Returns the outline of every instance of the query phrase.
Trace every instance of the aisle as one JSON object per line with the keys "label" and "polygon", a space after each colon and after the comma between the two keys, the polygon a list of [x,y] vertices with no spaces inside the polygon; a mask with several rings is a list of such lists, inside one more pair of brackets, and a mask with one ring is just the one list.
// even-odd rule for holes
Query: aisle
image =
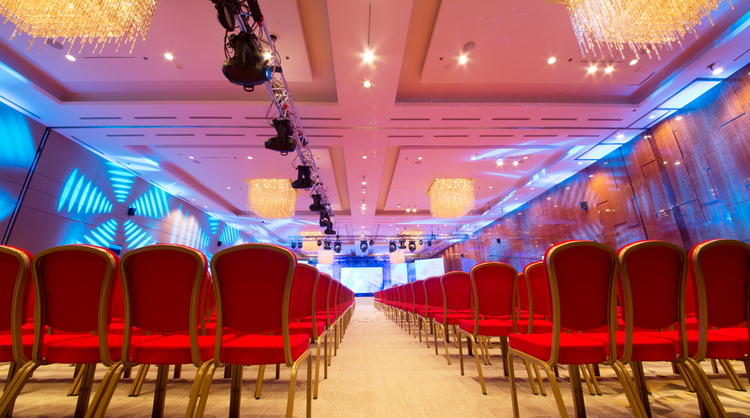
{"label": "aisle", "polygon": [[[428,349],[373,307],[371,298],[357,298],[357,307],[343,342],[329,370],[329,379],[321,381],[319,399],[313,401],[313,418],[410,418],[417,417],[446,418],[469,417],[473,418],[512,417],[508,379],[502,376],[502,368],[497,349],[493,350],[493,365],[484,368],[488,394],[482,396],[473,358],[467,358],[466,376],[460,376],[457,350],[451,345],[452,365],[448,366],[443,355],[435,356],[434,348]],[[76,398],[65,396],[72,381],[72,367],[56,365],[39,368],[17,401],[14,418],[73,416]],[[654,416],[687,417],[698,416],[695,395],[687,393],[681,380],[673,374],[668,364],[647,364],[645,368],[649,384],[654,396],[651,403]],[[279,418],[285,414],[289,369],[282,367],[280,380],[273,380],[273,367],[268,367],[261,400],[255,400],[253,396],[257,367],[245,367],[241,416],[246,417]],[[605,396],[585,396],[588,416],[631,417],[630,410],[612,371],[602,366],[601,386]],[[151,370],[141,396],[133,399],[127,396],[133,379],[123,379],[118,387],[106,417],[137,417],[150,416],[156,372]],[[534,396],[529,389],[524,368],[519,364],[515,367],[519,382],[519,400],[522,418],[559,416],[552,396]],[[183,417],[194,372],[193,366],[185,366],[182,378],[169,380],[165,417]],[[747,416],[750,409],[750,394],[730,390],[728,381],[709,372],[730,416]],[[225,417],[228,411],[229,397],[229,382],[220,370],[214,380],[206,411],[205,417]],[[305,417],[304,381],[300,378],[298,382],[294,417]],[[563,381],[561,387],[569,413],[572,409],[569,385]],[[734,363],[745,385],[748,380],[740,363]],[[95,384],[96,388],[105,370],[103,366],[98,367]],[[0,373],[5,376],[8,364],[1,364]],[[567,375],[565,369],[561,367],[561,375]]]}

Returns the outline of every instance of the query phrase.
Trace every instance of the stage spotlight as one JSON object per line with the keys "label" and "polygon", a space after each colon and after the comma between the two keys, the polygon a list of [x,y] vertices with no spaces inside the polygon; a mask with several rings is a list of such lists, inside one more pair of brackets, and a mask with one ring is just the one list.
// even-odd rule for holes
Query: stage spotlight
{"label": "stage spotlight", "polygon": [[322,242],[319,238],[316,243],[318,247],[319,245],[319,248],[322,244]]}
{"label": "stage spotlight", "polygon": [[301,165],[297,166],[298,174],[298,179],[292,183],[292,188],[297,189],[310,189],[313,185],[311,177],[311,169],[309,166]]}
{"label": "stage spotlight", "polygon": [[408,245],[408,248],[410,252],[414,252],[416,249],[416,245],[415,241],[410,241]]}
{"label": "stage spotlight", "polygon": [[330,240],[325,240],[324,249],[325,250],[331,250],[331,244]]}
{"label": "stage spotlight", "polygon": [[297,244],[298,248],[301,249],[302,249],[303,245],[302,241],[298,241]]}
{"label": "stage spotlight", "polygon": [[235,15],[237,15],[237,3],[233,0],[212,0],[217,11],[217,18],[222,27],[227,31],[230,32],[234,31],[235,27]]}
{"label": "stage spotlight", "polygon": [[334,244],[333,248],[334,252],[339,253],[341,252],[342,246],[340,241],[336,241]]}
{"label": "stage spotlight", "polygon": [[233,56],[225,60],[222,67],[222,70],[225,76],[231,83],[243,86],[246,91],[253,91],[255,85],[262,84],[271,79],[271,70],[267,65],[258,46],[258,39],[253,33],[241,32],[229,36],[229,42],[233,51]]}
{"label": "stage spotlight", "polygon": [[366,240],[362,240],[360,243],[360,249],[363,253],[366,252],[368,248],[368,244]]}
{"label": "stage spotlight", "polygon": [[295,140],[292,138],[293,132],[290,120],[281,119],[273,119],[273,125],[278,135],[265,141],[265,148],[268,149],[280,152],[282,155],[286,155],[290,152],[294,152],[296,148]]}
{"label": "stage spotlight", "polygon": [[403,249],[402,250],[407,248],[406,245],[406,241],[404,240],[400,240],[399,243],[399,249]]}
{"label": "stage spotlight", "polygon": [[395,242],[393,241],[392,240],[389,244],[389,252],[392,253],[396,251],[397,250],[397,246]]}
{"label": "stage spotlight", "polygon": [[423,245],[423,241],[421,238],[418,242],[421,247]]}
{"label": "stage spotlight", "polygon": [[369,240],[369,245],[372,246],[374,245],[374,240],[372,239]]}
{"label": "stage spotlight", "polygon": [[331,223],[330,216],[326,213],[321,213],[320,215],[319,226],[322,227],[327,227],[331,225]]}
{"label": "stage spotlight", "polygon": [[313,194],[312,196],[313,200],[313,204],[309,205],[309,210],[315,212],[322,212],[326,210],[326,206],[321,203],[321,195],[319,194]]}
{"label": "stage spotlight", "polygon": [[294,249],[296,248],[296,243],[297,242],[293,241],[291,243],[291,248]]}
{"label": "stage spotlight", "polygon": [[427,246],[430,247],[431,247],[432,243],[432,241],[428,240],[427,242]]}
{"label": "stage spotlight", "polygon": [[331,224],[329,224],[325,230],[324,233],[326,235],[336,235],[336,231],[333,229],[333,225]]}

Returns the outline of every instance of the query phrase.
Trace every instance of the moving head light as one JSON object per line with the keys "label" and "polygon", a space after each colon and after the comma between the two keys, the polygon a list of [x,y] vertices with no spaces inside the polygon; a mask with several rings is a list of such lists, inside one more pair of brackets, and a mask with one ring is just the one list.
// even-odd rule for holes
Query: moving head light
{"label": "moving head light", "polygon": [[294,152],[296,148],[296,144],[292,136],[292,129],[290,120],[280,119],[273,119],[273,125],[278,135],[265,141],[265,148],[268,149],[280,152],[282,155],[286,155],[290,152]]}
{"label": "moving head light", "polygon": [[231,43],[234,53],[232,57],[226,59],[223,65],[222,70],[225,76],[231,83],[244,86],[246,91],[252,91],[255,85],[262,84],[271,79],[271,70],[267,65],[258,46],[258,39],[254,33],[240,32],[241,33],[229,35],[229,42]]}

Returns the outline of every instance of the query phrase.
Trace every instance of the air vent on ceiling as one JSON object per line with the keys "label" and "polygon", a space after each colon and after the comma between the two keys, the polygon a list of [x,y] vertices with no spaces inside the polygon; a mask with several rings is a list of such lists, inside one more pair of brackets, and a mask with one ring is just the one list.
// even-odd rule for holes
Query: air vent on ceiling
{"label": "air vent on ceiling", "polygon": [[601,135],[567,135],[568,138],[597,138]]}
{"label": "air vent on ceiling", "polygon": [[576,118],[541,118],[542,121],[575,121],[578,119]]}
{"label": "air vent on ceiling", "polygon": [[106,137],[145,137],[145,135],[143,134],[106,134]]}
{"label": "air vent on ceiling", "polygon": [[650,74],[641,81],[640,83],[636,84],[630,84],[630,86],[640,86],[643,84],[655,74],[655,72],[653,72]]}
{"label": "air vent on ceiling", "polygon": [[328,135],[322,134],[320,135],[306,135],[307,138],[341,138],[344,136],[342,135]]}
{"label": "air vent on ceiling", "polygon": [[269,119],[266,117],[245,117],[246,120],[264,120]]}
{"label": "air vent on ceiling", "polygon": [[79,117],[80,120],[120,120],[123,118],[119,117]]}
{"label": "air vent on ceiling", "polygon": [[559,135],[524,135],[524,137],[531,138],[549,138],[556,137]]}
{"label": "air vent on ceiling", "polygon": [[154,135],[158,137],[191,137],[195,136],[194,134],[186,133],[180,133],[170,134],[158,133]]}
{"label": "air vent on ceiling", "polygon": [[229,120],[234,119],[230,116],[190,116],[189,119],[206,120]]}
{"label": "air vent on ceiling", "polygon": [[485,137],[489,138],[492,137],[512,137],[515,135],[509,134],[489,134],[487,135],[479,135],[480,138]]}
{"label": "air vent on ceiling", "polygon": [[306,120],[325,121],[339,121],[342,119],[340,118],[336,118],[318,117],[301,117],[300,120]]}
{"label": "air vent on ceiling", "polygon": [[491,120],[496,121],[527,121],[531,119],[529,118],[504,118],[500,117],[498,118],[494,118]]}
{"label": "air vent on ceiling", "polygon": [[205,136],[210,137],[244,137],[245,135],[246,134],[238,133],[206,133]]}
{"label": "air vent on ceiling", "polygon": [[132,59],[136,57],[134,56],[103,56],[97,55],[95,56],[85,56],[84,59]]}
{"label": "air vent on ceiling", "polygon": [[431,119],[429,118],[391,118],[391,121],[428,121]]}
{"label": "air vent on ceiling", "polygon": [[480,118],[442,118],[442,121],[479,121],[482,119]]}
{"label": "air vent on ceiling", "polygon": [[616,118],[589,118],[588,121],[605,122],[618,122],[623,120],[624,119]]}
{"label": "air vent on ceiling", "polygon": [[173,120],[178,118],[175,116],[135,116],[134,119],[139,120]]}
{"label": "air vent on ceiling", "polygon": [[439,138],[462,138],[469,137],[469,135],[435,135],[432,137]]}
{"label": "air vent on ceiling", "polygon": [[391,138],[421,138],[424,136],[422,135],[389,135],[386,137]]}

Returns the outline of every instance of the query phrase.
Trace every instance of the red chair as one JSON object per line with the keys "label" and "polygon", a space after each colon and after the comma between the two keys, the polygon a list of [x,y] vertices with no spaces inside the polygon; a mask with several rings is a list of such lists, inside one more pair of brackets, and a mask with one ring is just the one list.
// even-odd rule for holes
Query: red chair
{"label": "red chair", "polygon": [[[443,274],[440,279],[443,297],[443,312],[436,314],[434,320],[437,328],[443,337],[445,353],[448,365],[451,364],[448,347],[449,338],[448,335],[448,327],[452,327],[454,337],[458,338],[458,329],[459,321],[463,319],[471,319],[472,299],[472,290],[471,279],[469,273],[454,271]],[[435,343],[437,346],[437,333],[435,333]]]}
{"label": "red chair", "polygon": [[[286,416],[292,418],[297,371],[300,365],[307,360],[307,416],[310,416],[312,387],[312,363],[310,359],[309,338],[304,334],[291,335],[289,329],[291,308],[290,302],[297,259],[292,252],[282,247],[268,244],[241,244],[219,251],[210,261],[215,290],[217,311],[217,330],[214,361],[205,363],[199,371],[200,381],[200,396],[195,415],[199,418],[203,415],[211,385],[215,367],[231,367],[231,387],[229,417],[239,417],[243,369],[247,365],[286,364],[291,370]],[[221,337],[227,333],[234,333],[239,337],[225,343]],[[189,405],[186,417],[191,418],[193,415]]]}
{"label": "red chair", "polygon": [[[574,403],[577,416],[586,416],[578,365],[605,363],[611,365],[618,377],[635,416],[643,417],[647,414],[635,393],[635,388],[623,365],[612,355],[608,355],[607,348],[603,343],[579,336],[575,333],[608,327],[610,339],[606,345],[612,348],[609,353],[616,353],[613,336],[616,325],[616,282],[618,263],[616,252],[605,245],[587,241],[570,241],[555,245],[547,250],[544,261],[545,275],[548,281],[552,313],[553,329],[551,333],[537,334],[510,334],[509,339],[510,346],[508,362],[510,366],[511,389],[513,401],[514,416],[518,416],[518,408],[515,379],[512,358],[518,356],[544,369],[549,379],[561,417],[567,415],[560,391],[551,368],[559,364],[568,364]],[[574,333],[567,333],[562,330],[568,330]]]}
{"label": "red chair", "polygon": [[[39,366],[53,363],[82,364],[82,376],[75,416],[83,417],[86,412],[96,365],[101,362],[108,367],[120,360],[123,342],[122,336],[108,334],[108,327],[111,321],[113,282],[117,276],[118,257],[110,251],[102,248],[85,245],[68,245],[45,250],[36,255],[32,263],[36,300],[34,317],[35,333],[31,360],[19,370],[0,400],[0,416],[5,416],[31,375]],[[45,326],[64,333],[77,334],[75,339],[64,335],[46,335]],[[159,337],[154,336],[132,337],[137,343]]]}
{"label": "red chair", "polygon": [[[473,349],[483,395],[487,393],[479,357],[481,352],[489,364],[489,351],[484,341],[485,337],[500,336],[504,372],[507,373],[507,336],[513,332],[513,323],[505,320],[497,319],[502,317],[509,318],[513,309],[513,296],[515,292],[517,273],[513,267],[507,264],[496,262],[486,262],[475,265],[470,272],[470,277],[474,301],[471,319],[459,319],[460,334],[465,335]],[[464,375],[464,369],[461,338],[458,334],[457,339],[459,350],[461,374]],[[477,349],[476,340],[480,340],[480,350]]]}
{"label": "red chair", "polygon": [[[424,280],[425,292],[425,306],[417,308],[417,314],[424,318],[429,325],[435,339],[435,354],[438,355],[438,350],[436,340],[436,336],[434,320],[436,314],[443,312],[443,298],[442,289],[439,276],[433,276]],[[425,340],[427,348],[429,348],[429,339],[427,335]]]}
{"label": "red chair", "polygon": [[425,337],[427,340],[426,324],[426,320],[423,314],[425,310],[426,298],[424,280],[418,280],[413,282],[414,304],[413,316],[419,337],[419,341],[422,342],[422,329],[425,328]]}

